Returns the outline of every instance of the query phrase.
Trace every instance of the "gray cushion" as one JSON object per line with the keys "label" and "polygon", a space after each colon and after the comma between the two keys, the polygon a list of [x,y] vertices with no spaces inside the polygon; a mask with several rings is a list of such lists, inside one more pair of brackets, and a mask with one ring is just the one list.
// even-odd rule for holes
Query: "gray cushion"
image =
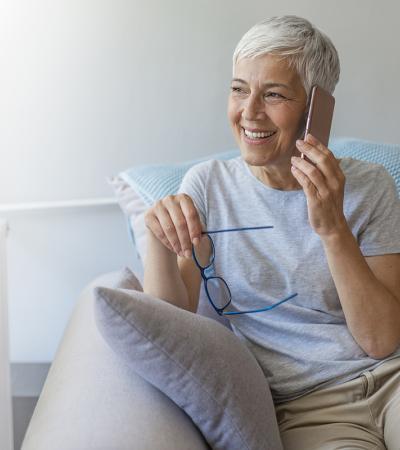
{"label": "gray cushion", "polygon": [[144,291],[143,290],[142,286],[139,280],[133,272],[127,267],[125,267],[117,273],[116,278],[113,285],[108,287],[114,288],[129,289],[140,291]]}
{"label": "gray cushion", "polygon": [[274,408],[268,384],[260,367],[248,348],[228,329],[214,320],[189,312],[139,291],[127,289],[113,289],[97,286],[94,290],[95,296],[95,317],[101,333],[109,345],[141,376],[167,395],[189,415],[213,449],[242,450],[282,450]]}

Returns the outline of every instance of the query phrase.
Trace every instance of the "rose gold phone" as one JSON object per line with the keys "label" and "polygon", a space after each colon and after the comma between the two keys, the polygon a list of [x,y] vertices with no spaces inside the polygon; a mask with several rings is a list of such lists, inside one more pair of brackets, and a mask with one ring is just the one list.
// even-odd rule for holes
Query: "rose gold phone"
{"label": "rose gold phone", "polygon": [[[328,92],[319,86],[316,85],[312,87],[310,105],[303,140],[308,132],[318,139],[323,145],[328,146],[329,138],[335,102],[334,97]],[[304,159],[305,155],[302,153],[300,157]]]}

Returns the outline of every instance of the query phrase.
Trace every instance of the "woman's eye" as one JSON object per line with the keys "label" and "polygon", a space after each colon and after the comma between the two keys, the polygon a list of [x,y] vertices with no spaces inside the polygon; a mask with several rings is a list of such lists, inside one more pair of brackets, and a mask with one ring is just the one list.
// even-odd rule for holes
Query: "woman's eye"
{"label": "woman's eye", "polygon": [[[284,99],[286,98],[282,95],[278,93],[274,92],[269,92],[264,95],[265,98],[271,100],[271,99],[275,100],[278,99]],[[242,88],[234,86],[231,86],[230,88],[233,93],[244,94],[245,92]]]}
{"label": "woman's eye", "polygon": [[285,98],[285,97],[278,93],[271,92],[267,94],[266,95],[267,99],[268,97],[273,98]]}

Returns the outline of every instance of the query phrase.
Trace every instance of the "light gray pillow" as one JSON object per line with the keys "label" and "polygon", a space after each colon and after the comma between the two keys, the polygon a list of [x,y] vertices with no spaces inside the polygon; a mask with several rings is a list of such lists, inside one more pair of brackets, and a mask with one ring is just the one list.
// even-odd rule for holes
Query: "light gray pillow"
{"label": "light gray pillow", "polygon": [[164,393],[187,413],[213,449],[240,450],[282,450],[274,406],[268,384],[263,373],[254,356],[233,332],[214,320],[187,311],[139,291],[124,289],[113,289],[97,286],[94,290],[95,296],[95,317],[101,334],[112,349],[129,363],[137,373]]}
{"label": "light gray pillow", "polygon": [[115,288],[128,289],[135,290],[143,292],[143,289],[141,283],[134,273],[127,267],[125,267],[117,273],[114,283],[110,287]]}

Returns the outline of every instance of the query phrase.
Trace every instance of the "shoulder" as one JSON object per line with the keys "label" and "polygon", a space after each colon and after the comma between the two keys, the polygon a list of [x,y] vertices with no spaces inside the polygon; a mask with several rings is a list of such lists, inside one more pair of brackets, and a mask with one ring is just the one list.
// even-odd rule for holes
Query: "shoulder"
{"label": "shoulder", "polygon": [[225,190],[232,184],[234,176],[232,174],[234,173],[237,162],[234,161],[238,158],[233,158],[228,160],[223,160],[211,159],[199,162],[189,167],[182,178],[178,192],[185,192],[187,193],[196,191],[199,197],[203,196],[212,191]]}
{"label": "shoulder", "polygon": [[186,172],[185,177],[195,177],[199,179],[205,180],[212,176],[216,177],[225,176],[229,173],[233,173],[239,168],[240,164],[240,157],[235,157],[227,160],[211,159],[196,164],[190,167]]}
{"label": "shoulder", "polygon": [[352,179],[361,177],[367,175],[376,174],[382,169],[386,170],[381,164],[360,160],[350,157],[345,157],[341,159],[340,165],[342,169],[346,176],[350,177]]}
{"label": "shoulder", "polygon": [[393,220],[400,224],[400,203],[398,193],[394,179],[383,165],[349,158],[345,158],[341,163],[341,167],[345,175],[344,208],[345,213],[351,222],[360,226],[360,231],[370,227],[372,222],[379,226],[386,221],[386,227]]}
{"label": "shoulder", "polygon": [[355,192],[362,192],[366,193],[371,192],[377,192],[395,187],[395,183],[393,178],[387,170],[382,164],[368,162],[348,157],[346,157],[341,159],[340,166],[346,178],[346,183],[345,187],[348,194]]}

